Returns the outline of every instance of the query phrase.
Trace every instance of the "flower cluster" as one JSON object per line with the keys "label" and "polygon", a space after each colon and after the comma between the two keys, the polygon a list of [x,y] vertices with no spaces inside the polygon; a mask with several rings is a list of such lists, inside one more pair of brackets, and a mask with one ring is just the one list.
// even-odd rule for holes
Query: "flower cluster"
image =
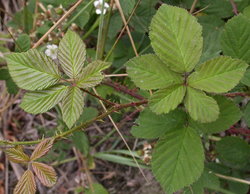
{"label": "flower cluster", "polygon": [[94,5],[96,9],[96,14],[100,15],[101,13],[102,15],[102,6],[104,6],[103,9],[103,14],[105,14],[106,13],[108,8],[109,8],[109,4],[105,2],[102,1],[104,0],[96,0],[94,3]]}

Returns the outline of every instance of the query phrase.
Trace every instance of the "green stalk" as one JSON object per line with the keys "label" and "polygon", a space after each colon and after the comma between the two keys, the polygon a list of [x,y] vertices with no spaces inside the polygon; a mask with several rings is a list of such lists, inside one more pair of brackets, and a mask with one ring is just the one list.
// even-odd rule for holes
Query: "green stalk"
{"label": "green stalk", "polygon": [[89,37],[90,34],[99,26],[100,18],[101,17],[98,17],[95,22],[91,27],[82,37],[83,41],[84,40]]}

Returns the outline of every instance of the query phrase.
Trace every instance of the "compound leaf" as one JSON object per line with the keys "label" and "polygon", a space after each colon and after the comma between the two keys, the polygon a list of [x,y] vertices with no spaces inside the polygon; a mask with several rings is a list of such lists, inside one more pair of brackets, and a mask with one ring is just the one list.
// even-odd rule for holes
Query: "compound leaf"
{"label": "compound leaf", "polygon": [[82,69],[83,69],[85,58],[86,60],[86,50],[85,45],[79,36],[74,32],[70,30],[69,29],[61,41],[59,45],[58,54],[58,58],[62,67],[62,68],[67,75],[71,78],[75,78],[80,74]]}
{"label": "compound leaf", "polygon": [[148,90],[149,89],[156,89],[165,88],[171,85],[181,83],[182,79],[180,75],[170,70],[156,55],[152,54],[148,54],[138,57],[136,57],[132,59],[126,63],[128,75],[133,81],[136,85],[142,89]]}
{"label": "compound leaf", "polygon": [[155,114],[147,108],[142,113],[141,112],[139,118],[135,121],[138,126],[134,126],[131,131],[132,135],[138,138],[142,138],[151,139],[160,137],[170,130],[174,130],[176,128],[181,128],[184,124],[186,119],[186,115],[184,111],[180,110],[177,109],[166,114],[157,115]]}
{"label": "compound leaf", "polygon": [[47,111],[53,107],[60,102],[65,95],[66,92],[68,87],[63,85],[57,85],[53,86],[44,90],[31,92],[27,92],[24,96],[21,105],[20,103],[20,107],[24,109],[27,112],[34,114],[42,113]]}
{"label": "compound leaf", "polygon": [[20,88],[28,90],[40,90],[46,88],[55,84],[58,83],[58,82],[60,78],[60,74],[57,65],[48,57],[44,54],[40,52],[35,49],[32,49],[24,53],[17,53],[11,54],[6,57],[10,74],[13,79]]}
{"label": "compound leaf", "polygon": [[54,140],[50,138],[46,138],[48,139],[45,139],[37,145],[30,158],[31,160],[35,160],[43,156],[47,153],[48,153],[51,148],[52,148]]}
{"label": "compound leaf", "polygon": [[42,163],[36,162],[32,162],[32,167],[36,175],[43,185],[48,186],[46,187],[51,187],[55,184],[57,180],[57,176],[55,171],[52,167]]}
{"label": "compound leaf", "polygon": [[187,89],[187,93],[184,102],[185,106],[191,117],[193,119],[196,121],[198,120],[199,122],[204,123],[215,121],[218,117],[219,113],[219,108],[217,102],[211,97],[207,96],[204,92],[188,87]]}
{"label": "compound leaf", "polygon": [[107,68],[111,65],[110,63],[97,60],[98,61],[91,62],[93,63],[88,64],[88,66],[84,68],[77,82],[77,86],[82,88],[86,88],[93,87],[97,85],[101,82],[104,77],[101,72],[103,70]]}
{"label": "compound leaf", "polygon": [[193,74],[188,78],[188,82],[189,86],[206,91],[207,92],[223,93],[228,91],[234,88],[239,82],[243,76],[248,66],[244,61],[236,59],[232,59],[231,57],[221,56],[208,61],[199,66]]}
{"label": "compound leaf", "polygon": [[153,94],[149,101],[149,105],[152,111],[158,114],[165,113],[167,113],[176,108],[182,101],[184,97],[186,91],[186,87],[182,85],[175,85],[164,89],[161,89]]}
{"label": "compound leaf", "polygon": [[22,150],[13,148],[12,148],[5,150],[5,153],[8,159],[13,162],[18,163],[25,163],[29,161],[29,156],[25,154]]}
{"label": "compound leaf", "polygon": [[202,144],[199,136],[193,128],[188,127],[184,128],[168,131],[163,138],[162,138],[157,142],[152,158],[152,169],[154,174],[156,178],[160,183],[164,189],[166,193],[173,193],[178,190],[193,183],[193,182],[197,180],[203,171],[204,163],[204,154]]}
{"label": "compound leaf", "polygon": [[36,185],[34,175],[31,170],[26,170],[28,171],[25,171],[15,188],[14,190],[14,194],[35,194],[36,190]]}
{"label": "compound leaf", "polygon": [[67,125],[70,129],[71,128],[80,116],[82,114],[84,105],[84,98],[83,93],[79,88],[75,87],[71,87],[67,92],[65,96],[60,104],[60,105],[62,112],[62,116],[64,121]]}
{"label": "compound leaf", "polygon": [[169,66],[173,70],[180,73],[192,71],[195,66],[198,62],[200,58],[202,51],[203,40],[202,39],[202,29],[200,25],[197,21],[195,17],[191,15],[184,9],[167,5],[162,5],[158,10],[155,16],[153,17],[150,28],[151,29],[150,33],[151,43],[154,50],[161,60]]}
{"label": "compound leaf", "polygon": [[221,39],[221,43],[222,49],[224,54],[232,57],[237,58],[244,60],[248,63],[250,63],[250,51],[249,47],[250,43],[250,35],[249,37],[250,31],[250,22],[249,18],[248,18],[243,15],[239,15],[234,17],[226,23]]}

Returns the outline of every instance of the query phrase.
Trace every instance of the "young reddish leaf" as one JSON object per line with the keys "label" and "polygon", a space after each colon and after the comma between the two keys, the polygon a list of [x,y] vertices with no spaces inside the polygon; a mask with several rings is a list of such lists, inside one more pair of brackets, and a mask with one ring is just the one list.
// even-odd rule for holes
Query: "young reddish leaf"
{"label": "young reddish leaf", "polygon": [[53,144],[53,141],[55,140],[51,139],[44,139],[43,141],[39,143],[33,152],[30,158],[30,160],[35,160],[41,157],[47,153],[51,148]]}
{"label": "young reddish leaf", "polygon": [[13,148],[9,148],[11,149],[7,149],[5,152],[8,159],[13,162],[18,163],[25,163],[29,161],[29,156],[24,153],[19,147],[19,149]]}
{"label": "young reddish leaf", "polygon": [[14,194],[35,194],[36,190],[36,187],[34,175],[31,170],[26,170],[28,171],[25,171],[15,188],[14,190]]}
{"label": "young reddish leaf", "polygon": [[32,165],[34,171],[36,175],[41,182],[43,184],[48,187],[50,187],[54,185],[56,183],[57,179],[56,173],[54,169],[52,167],[42,163],[37,162],[33,162]]}

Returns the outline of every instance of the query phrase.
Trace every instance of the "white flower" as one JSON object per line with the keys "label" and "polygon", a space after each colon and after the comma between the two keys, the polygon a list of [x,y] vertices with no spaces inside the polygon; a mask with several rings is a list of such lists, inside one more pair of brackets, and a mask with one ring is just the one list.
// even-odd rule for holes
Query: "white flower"
{"label": "white flower", "polygon": [[[94,0],[94,5],[96,9],[96,14],[100,15],[102,12],[102,10],[103,0],[96,0],[95,2]],[[109,7],[109,4],[105,2],[104,3],[103,13],[104,15]]]}
{"label": "white flower", "polygon": [[51,45],[47,45],[47,49],[45,50],[45,54],[54,60],[57,59],[57,54],[58,46],[53,44]]}

